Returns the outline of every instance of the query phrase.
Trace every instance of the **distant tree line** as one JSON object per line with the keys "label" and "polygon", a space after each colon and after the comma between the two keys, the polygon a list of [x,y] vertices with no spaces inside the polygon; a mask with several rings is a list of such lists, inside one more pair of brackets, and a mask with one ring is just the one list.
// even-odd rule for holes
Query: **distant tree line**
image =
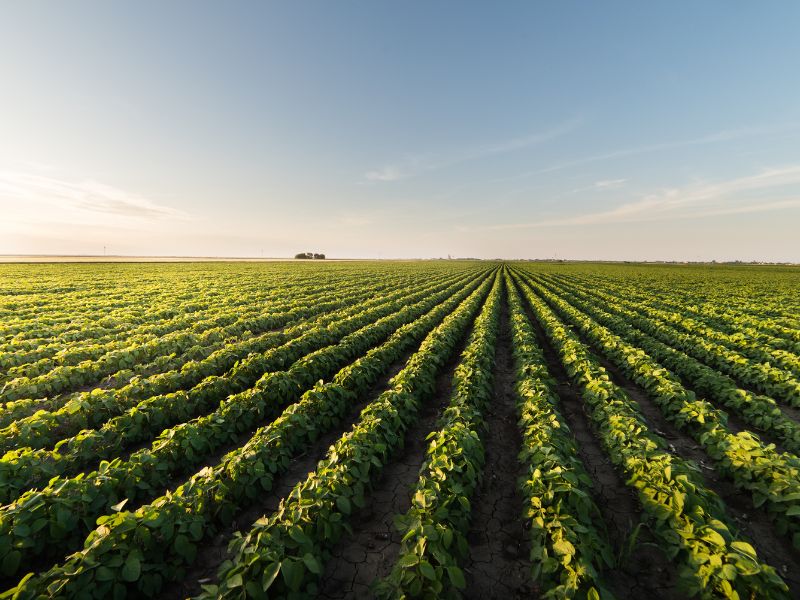
{"label": "distant tree line", "polygon": [[308,252],[302,252],[304,253],[299,253],[294,256],[295,259],[324,259],[326,258],[325,254]]}

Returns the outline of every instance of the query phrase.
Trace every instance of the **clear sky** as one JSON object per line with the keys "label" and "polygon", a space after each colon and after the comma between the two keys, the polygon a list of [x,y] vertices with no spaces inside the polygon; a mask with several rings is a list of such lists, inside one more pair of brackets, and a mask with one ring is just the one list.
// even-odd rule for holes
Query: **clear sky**
{"label": "clear sky", "polygon": [[800,260],[800,3],[794,2],[287,2],[5,2],[0,3],[0,253],[110,254],[284,256],[307,250],[348,257],[435,257],[729,260]]}

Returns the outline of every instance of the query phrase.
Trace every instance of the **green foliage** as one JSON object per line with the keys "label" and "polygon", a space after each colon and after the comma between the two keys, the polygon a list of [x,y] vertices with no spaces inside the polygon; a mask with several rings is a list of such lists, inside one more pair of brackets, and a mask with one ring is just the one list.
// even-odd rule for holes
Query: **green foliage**
{"label": "green foliage", "polygon": [[[337,542],[347,530],[347,521],[353,507],[362,507],[370,483],[402,440],[402,434],[416,418],[422,398],[432,392],[436,375],[474,317],[488,291],[488,280],[431,332],[405,366],[390,382],[390,388],[364,409],[357,424],[333,445],[314,473],[294,488],[275,515],[258,521],[245,536],[231,543],[235,559],[220,571],[220,586],[203,597],[238,598],[238,582],[258,584],[263,571],[278,562],[282,571],[285,564],[294,564],[308,553],[323,561],[330,546]],[[270,584],[269,597],[291,597],[296,593],[310,594],[316,587],[316,574],[311,573],[302,581],[297,577],[277,579]],[[418,567],[425,578],[437,577],[435,569],[428,563]]]}
{"label": "green foliage", "polygon": [[[552,310],[534,293],[534,289],[566,315],[570,316],[593,343],[595,334],[604,341],[597,344],[613,356],[613,348],[621,347],[605,330],[541,287],[528,280],[523,292],[531,309],[558,351],[567,371],[581,392],[609,457],[628,477],[628,484],[636,489],[650,528],[659,539],[666,554],[677,563],[685,592],[689,595],[733,597],[788,597],[788,588],[772,567],[761,562],[754,552],[743,554],[739,551],[746,542],[737,539],[728,523],[721,500],[705,486],[692,465],[664,450],[664,441],[650,433],[643,417],[625,393],[611,381],[607,373],[575,335],[560,322]],[[701,414],[714,412],[692,397],[680,398],[675,407],[686,416],[694,415],[698,423]],[[664,385],[670,386],[672,392],[653,396],[671,401],[678,390],[676,382],[664,380]],[[643,357],[642,351],[633,349],[623,360],[637,365]],[[648,371],[654,385],[661,385],[659,377],[665,370],[652,366]],[[653,387],[645,386],[652,394]]]}
{"label": "green foliage", "polygon": [[484,451],[480,436],[483,425],[483,414],[492,395],[492,381],[495,346],[503,296],[503,279],[498,277],[484,308],[476,320],[469,340],[454,374],[452,395],[439,423],[440,429],[428,436],[429,444],[416,487],[411,493],[411,509],[396,520],[403,535],[399,556],[389,576],[377,586],[378,595],[386,598],[403,597],[420,597],[427,598],[458,597],[467,584],[459,565],[468,553],[467,535],[471,509],[469,500],[479,483],[484,460]]}
{"label": "green foliage", "polygon": [[[609,599],[605,575],[635,554],[640,531],[649,531],[678,570],[686,597],[786,598],[786,584],[734,527],[721,500],[706,487],[698,469],[669,450],[581,339],[643,389],[666,417],[705,449],[717,471],[752,496],[753,506],[771,515],[776,531],[800,547],[800,425],[781,404],[800,406],[800,304],[796,270],[551,264],[505,266],[470,263],[350,263],[302,261],[282,264],[0,266],[0,534],[0,573],[10,581],[34,566],[52,567],[27,575],[1,597],[156,598],[172,583],[182,581],[206,544],[256,502],[319,436],[337,428],[354,403],[361,401],[401,358],[417,350],[311,473],[285,497],[279,511],[244,525],[214,583],[203,586],[203,598],[307,597],[316,594],[333,544],[346,541],[352,520],[370,500],[370,488],[418,418],[420,405],[433,394],[437,376],[471,328],[454,377],[452,394],[427,447],[408,511],[395,517],[403,539],[390,575],[374,588],[383,597],[459,597],[470,583],[466,534],[484,462],[483,421],[491,390],[501,306],[509,308],[515,370],[515,396],[521,436],[521,518],[529,535],[532,584],[541,597]],[[639,497],[643,519],[617,547],[611,548],[577,444],[560,412],[560,402],[533,329],[538,321],[581,397],[607,454]],[[722,407],[781,445],[783,453],[748,430],[733,434]]]}
{"label": "green foliage", "polygon": [[[95,564],[116,564],[118,553],[128,547],[141,549],[143,575],[137,582],[125,582],[121,573],[113,575],[116,585],[132,585],[139,593],[149,595],[161,589],[165,581],[181,577],[187,564],[191,563],[199,541],[230,521],[240,505],[255,498],[260,490],[270,489],[273,480],[319,431],[331,426],[340,418],[355,395],[364,391],[378,376],[382,368],[406,350],[439,320],[445,317],[476,286],[476,282],[440,304],[427,315],[398,329],[384,345],[375,348],[340,372],[332,383],[306,392],[298,403],[287,408],[282,416],[257,432],[247,444],[227,455],[217,467],[203,469],[175,491],[133,512],[121,512],[100,518],[100,527],[87,538],[84,552],[72,556],[65,564],[24,582],[18,590],[22,598],[53,585],[62,585],[71,590],[85,589],[91,583]],[[401,322],[404,314],[421,313],[422,306],[411,306],[404,312],[392,302],[388,313]],[[283,578],[274,581],[295,582],[300,565],[286,562]],[[109,590],[102,585],[96,585],[96,597],[103,597]],[[303,570],[316,563],[303,552]],[[372,334],[363,340],[368,346],[375,341],[375,328],[371,325]],[[358,506],[363,492],[348,499]],[[434,295],[427,303],[435,306],[439,299]],[[295,535],[291,543],[298,543]]]}
{"label": "green foliage", "polygon": [[591,482],[579,457],[575,441],[558,409],[559,401],[541,349],[537,345],[533,328],[525,312],[515,283],[509,277],[508,282],[514,353],[517,371],[516,391],[523,445],[519,458],[525,467],[525,476],[520,479],[520,490],[525,501],[523,517],[530,525],[532,574],[534,579],[541,583],[546,597],[563,598],[601,596],[605,598],[611,597],[603,586],[600,576],[601,570],[614,565],[611,549],[602,526],[603,519],[591,496]]}

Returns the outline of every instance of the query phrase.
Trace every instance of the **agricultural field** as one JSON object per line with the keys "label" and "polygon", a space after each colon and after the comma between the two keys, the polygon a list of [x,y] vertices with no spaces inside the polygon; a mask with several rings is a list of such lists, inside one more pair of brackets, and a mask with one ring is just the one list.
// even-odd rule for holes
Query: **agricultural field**
{"label": "agricultural field", "polygon": [[0,570],[5,598],[528,598],[798,598],[800,585],[800,269],[793,267],[441,261],[375,262],[0,264]]}

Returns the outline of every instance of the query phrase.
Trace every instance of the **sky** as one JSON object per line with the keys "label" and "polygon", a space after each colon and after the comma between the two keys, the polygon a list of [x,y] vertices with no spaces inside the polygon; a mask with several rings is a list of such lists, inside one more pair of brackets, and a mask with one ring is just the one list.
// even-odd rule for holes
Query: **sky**
{"label": "sky", "polygon": [[681,2],[275,2],[108,2],[0,1],[0,254],[90,254],[282,257],[305,251],[324,252],[330,257],[399,258],[423,257],[534,258],[625,260],[755,260],[800,262],[800,2]]}

